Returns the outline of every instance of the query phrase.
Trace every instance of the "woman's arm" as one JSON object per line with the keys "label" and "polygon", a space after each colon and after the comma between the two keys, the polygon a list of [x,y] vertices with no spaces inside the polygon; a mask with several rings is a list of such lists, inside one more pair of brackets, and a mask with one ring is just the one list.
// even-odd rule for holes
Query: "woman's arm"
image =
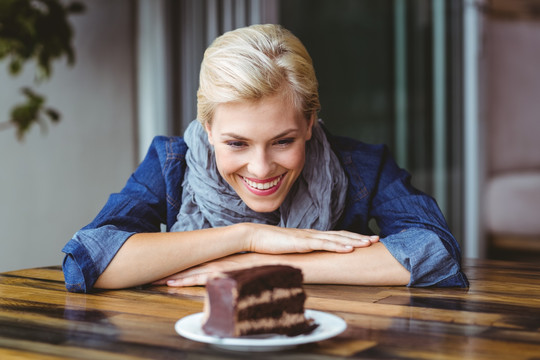
{"label": "woman's arm", "polygon": [[363,248],[358,248],[351,252],[346,254],[341,254],[318,252],[302,257],[292,254],[289,256],[293,266],[295,264],[303,270],[306,283],[340,284],[357,285],[371,285],[375,286],[394,285],[408,285],[410,278],[410,274],[391,254],[382,243],[378,242],[369,247]]}
{"label": "woman's arm", "polygon": [[305,283],[343,284],[354,285],[408,285],[410,278],[410,274],[390,253],[382,243],[376,242],[370,246],[359,248],[347,253],[338,253],[318,251],[305,254],[288,254],[276,255],[252,253],[234,255],[200,265],[155,282],[157,284],[166,284],[170,286],[185,286],[204,285],[208,275],[220,271],[226,271],[258,265],[275,264],[288,264],[302,269]]}
{"label": "woman's arm", "polygon": [[349,198],[351,202],[344,215],[341,227],[349,230],[363,232],[370,218],[375,220],[384,246],[400,264],[410,272],[410,281],[407,286],[454,286],[467,287],[468,282],[460,267],[461,255],[459,245],[451,233],[442,213],[433,198],[415,188],[410,181],[410,174],[398,166],[392,158],[387,146],[374,146],[341,139],[337,143],[342,149],[339,153],[343,161],[344,168],[350,178]]}
{"label": "woman's arm", "polygon": [[229,227],[183,232],[151,233],[139,233],[132,236],[126,241],[94,284],[94,288],[121,288],[130,287],[147,283],[177,271],[208,261],[241,251],[245,248],[240,236],[235,239],[235,233],[239,235],[234,226]]}
{"label": "woman's arm", "polygon": [[182,271],[189,268],[234,254],[247,251],[262,254],[309,253],[317,250],[338,253],[347,253],[358,247],[370,246],[372,242],[378,241],[378,237],[371,237],[344,231],[322,231],[298,229],[290,229],[260,224],[244,223],[225,227],[183,232],[161,233],[141,233],[133,235],[126,241],[94,284],[95,288],[123,288],[148,283]]}

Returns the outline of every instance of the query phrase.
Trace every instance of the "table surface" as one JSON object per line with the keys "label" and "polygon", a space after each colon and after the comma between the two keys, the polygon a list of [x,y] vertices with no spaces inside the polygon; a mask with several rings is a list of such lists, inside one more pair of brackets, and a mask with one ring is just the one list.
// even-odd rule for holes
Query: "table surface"
{"label": "table surface", "polygon": [[[306,285],[307,308],[333,313],[347,321],[348,327],[343,333],[333,338],[283,351],[256,354],[258,359],[331,359],[335,358],[408,359],[460,359],[471,358],[494,359],[540,359],[540,265],[481,260],[466,260],[463,265],[471,284],[469,289],[343,286],[333,285]],[[253,354],[220,350],[210,345],[189,340],[178,335],[174,329],[175,322],[184,316],[203,311],[204,287],[172,288],[157,286],[83,294],[65,292],[61,268],[48,267],[0,273],[0,359],[20,358],[51,359],[75,358],[86,359],[190,359],[253,358]]]}

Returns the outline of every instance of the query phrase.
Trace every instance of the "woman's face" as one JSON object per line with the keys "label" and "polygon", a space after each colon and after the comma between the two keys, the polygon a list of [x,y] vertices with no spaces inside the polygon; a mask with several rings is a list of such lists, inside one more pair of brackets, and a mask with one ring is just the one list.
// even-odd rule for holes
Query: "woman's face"
{"label": "woman's face", "polygon": [[276,95],[257,102],[229,103],[219,105],[215,112],[211,126],[206,125],[209,141],[214,147],[218,171],[247,205],[253,210],[259,212],[270,212],[275,210],[281,205],[303,168],[305,161],[305,142],[311,138],[313,119],[308,122],[283,96]]}

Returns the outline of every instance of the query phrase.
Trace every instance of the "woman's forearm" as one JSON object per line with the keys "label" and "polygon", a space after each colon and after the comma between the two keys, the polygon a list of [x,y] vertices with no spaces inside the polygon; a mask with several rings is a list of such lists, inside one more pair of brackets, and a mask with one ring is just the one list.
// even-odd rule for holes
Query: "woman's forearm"
{"label": "woman's forearm", "polygon": [[[407,285],[410,280],[410,272],[401,265],[391,254],[382,243],[376,243],[369,247],[358,249],[352,253],[342,254],[318,253],[314,254],[313,261],[305,262],[305,283],[327,283],[357,285]],[[338,258],[331,255],[344,255]]]}
{"label": "woman's forearm", "polygon": [[123,245],[105,270],[96,281],[94,288],[122,288],[135,286],[148,283],[199,264],[242,251],[246,248],[241,226],[234,225],[228,227],[208,229],[185,232],[151,233],[141,233],[131,236]]}
{"label": "woman's forearm", "polygon": [[257,260],[258,262],[279,263],[288,264],[302,269],[305,283],[336,284],[361,285],[408,285],[410,278],[410,273],[391,254],[382,243],[375,243],[368,247],[358,248],[349,253],[316,252],[305,254],[273,255],[255,254],[256,257],[264,257]]}

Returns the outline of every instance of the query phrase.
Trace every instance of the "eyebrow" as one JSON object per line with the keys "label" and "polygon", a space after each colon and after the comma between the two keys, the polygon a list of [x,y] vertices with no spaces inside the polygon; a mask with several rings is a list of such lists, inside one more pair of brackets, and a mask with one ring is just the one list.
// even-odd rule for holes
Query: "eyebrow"
{"label": "eyebrow", "polygon": [[[292,129],[288,129],[278,134],[271,139],[272,140],[274,140],[288,135],[293,132],[297,132],[299,130],[295,128],[290,128]],[[238,140],[249,140],[249,139],[237,134],[233,133],[224,133],[220,136],[223,137],[227,136]]]}

